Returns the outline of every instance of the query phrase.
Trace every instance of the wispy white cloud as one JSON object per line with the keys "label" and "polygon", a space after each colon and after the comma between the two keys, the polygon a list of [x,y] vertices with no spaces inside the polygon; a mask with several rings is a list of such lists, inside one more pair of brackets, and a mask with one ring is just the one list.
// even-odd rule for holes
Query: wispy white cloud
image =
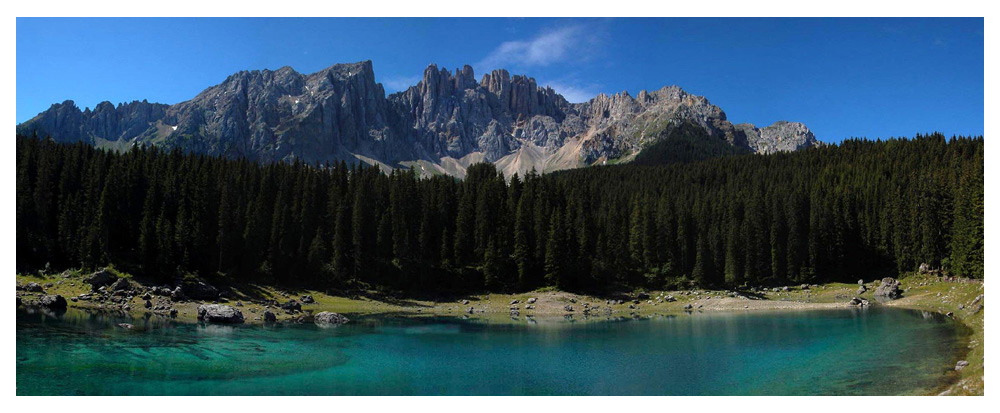
{"label": "wispy white cloud", "polygon": [[567,82],[551,81],[549,82],[542,82],[541,84],[548,86],[561,95],[568,101],[571,103],[580,103],[588,101],[596,96],[600,93],[600,89],[598,85],[580,85]]}
{"label": "wispy white cloud", "polygon": [[503,42],[475,66],[480,69],[487,70],[510,67],[547,66],[554,63],[568,60],[585,58],[589,53],[592,40],[584,26],[576,25],[542,32],[530,39],[515,40]]}
{"label": "wispy white cloud", "polygon": [[389,76],[381,80],[381,82],[386,88],[389,93],[406,90],[411,86],[416,85],[422,78],[421,76],[415,75],[413,76]]}

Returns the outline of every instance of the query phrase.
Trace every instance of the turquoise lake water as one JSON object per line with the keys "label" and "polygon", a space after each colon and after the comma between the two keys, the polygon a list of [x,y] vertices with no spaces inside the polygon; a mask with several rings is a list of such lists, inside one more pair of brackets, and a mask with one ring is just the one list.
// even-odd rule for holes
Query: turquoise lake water
{"label": "turquoise lake water", "polygon": [[[323,329],[314,325],[228,326],[178,323],[157,319],[126,320],[74,311],[58,316],[17,309],[17,395],[885,395],[930,393],[954,378],[952,371],[965,343],[959,325],[938,315],[906,310],[882,308],[786,312],[710,313],[611,321],[546,321],[497,324],[450,319],[362,318],[344,326]],[[133,331],[114,326],[123,320],[135,324]]]}

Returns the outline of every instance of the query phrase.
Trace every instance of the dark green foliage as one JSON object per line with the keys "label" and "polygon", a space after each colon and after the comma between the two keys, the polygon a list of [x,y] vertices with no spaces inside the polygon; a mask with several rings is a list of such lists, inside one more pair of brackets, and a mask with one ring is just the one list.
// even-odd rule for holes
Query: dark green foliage
{"label": "dark green foliage", "polygon": [[[296,162],[265,165],[140,147],[121,154],[31,138],[17,138],[17,271],[113,265],[168,283],[181,273],[219,274],[243,281],[328,288],[376,288],[417,291],[522,291],[545,286],[594,291],[636,287],[650,288],[843,281],[916,269],[923,262],[962,276],[983,277],[984,157],[982,137],[949,139],[935,135],[883,141],[855,140],[789,154],[732,156],[693,161],[707,156],[679,153],[671,165],[594,167],[539,176],[533,172],[507,181],[491,164],[472,165],[464,182],[443,176],[419,180],[413,172],[382,173],[378,169],[344,164],[312,166]],[[679,128],[673,143],[698,141]]]}
{"label": "dark green foliage", "polygon": [[712,158],[751,153],[746,149],[732,145],[726,141],[709,135],[705,129],[691,122],[684,122],[665,133],[643,149],[631,163],[637,165],[663,165],[698,161]]}

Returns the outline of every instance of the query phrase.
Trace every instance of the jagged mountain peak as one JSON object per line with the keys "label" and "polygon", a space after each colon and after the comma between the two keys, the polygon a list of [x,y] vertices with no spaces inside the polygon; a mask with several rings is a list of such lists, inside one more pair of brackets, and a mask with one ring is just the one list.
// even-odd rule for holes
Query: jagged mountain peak
{"label": "jagged mountain peak", "polygon": [[63,141],[82,140],[96,144],[107,142],[149,143],[216,155],[274,161],[298,159],[310,162],[347,160],[378,164],[386,167],[419,167],[425,173],[443,173],[462,176],[470,161],[483,160],[497,163],[508,175],[529,170],[549,171],[590,165],[612,159],[628,160],[677,125],[687,122],[703,127],[711,138],[762,153],[802,149],[816,144],[815,135],[799,122],[778,122],[762,129],[750,124],[732,125],[722,110],[702,96],[691,94],[676,86],[641,91],[634,97],[628,92],[600,94],[587,102],[572,104],[550,87],[540,86],[534,78],[497,69],[483,75],[478,82],[472,66],[450,69],[430,63],[417,84],[387,96],[382,85],[376,81],[372,60],[350,63],[339,63],[310,74],[302,74],[287,65],[276,70],[249,70],[235,73],[189,100],[172,105],[136,101],[115,106],[106,101],[82,112],[71,100],[55,105],[17,128],[19,133],[39,132]]}

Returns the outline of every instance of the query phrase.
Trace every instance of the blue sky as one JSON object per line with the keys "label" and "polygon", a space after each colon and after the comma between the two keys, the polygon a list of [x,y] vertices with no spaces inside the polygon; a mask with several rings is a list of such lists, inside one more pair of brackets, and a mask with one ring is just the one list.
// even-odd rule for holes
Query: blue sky
{"label": "blue sky", "polygon": [[336,18],[276,19],[155,19],[17,18],[17,122],[23,122],[56,102],[72,99],[81,107],[92,107],[104,100],[117,102],[146,99],[153,102],[176,103],[192,97],[236,71],[290,66],[306,74],[337,63],[373,59],[376,77],[390,93],[416,83],[430,62],[451,69],[470,63],[478,77],[497,67],[528,75],[564,94],[572,102],[584,101],[599,93],[631,92],[675,84],[723,108],[731,121],[768,125],[777,120],[801,121],[823,141],[835,142],[847,137],[886,137],[938,131],[950,134],[982,134],[984,129],[984,19],[970,19],[506,19],[340,19]]}

